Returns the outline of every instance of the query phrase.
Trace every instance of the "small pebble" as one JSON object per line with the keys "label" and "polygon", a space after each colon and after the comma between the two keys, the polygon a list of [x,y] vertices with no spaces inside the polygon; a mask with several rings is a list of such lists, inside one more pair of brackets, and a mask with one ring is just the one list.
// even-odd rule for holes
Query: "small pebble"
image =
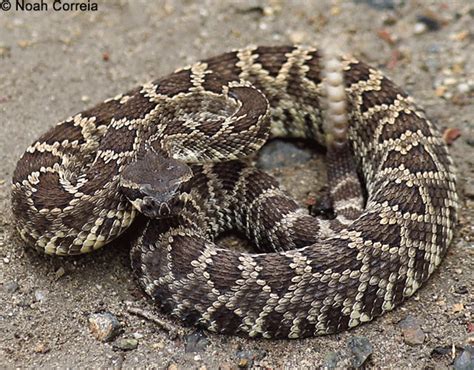
{"label": "small pebble", "polygon": [[208,346],[209,342],[207,338],[204,333],[200,331],[197,331],[185,337],[185,352],[187,353],[196,352],[200,352],[204,351],[207,346]]}
{"label": "small pebble", "polygon": [[465,308],[463,303],[461,302],[459,303],[457,303],[453,304],[452,308],[452,312],[454,313],[458,313],[463,311]]}
{"label": "small pebble", "polygon": [[299,44],[303,42],[307,37],[306,33],[301,31],[295,31],[291,33],[290,32],[289,38],[292,43]]}
{"label": "small pebble", "polygon": [[34,348],[34,352],[37,353],[44,354],[50,351],[50,349],[48,345],[42,342],[38,342]]}
{"label": "small pebble", "polygon": [[138,339],[142,339],[144,336],[143,334],[136,332],[137,333],[133,333],[133,337],[138,340]]}
{"label": "small pebble", "polygon": [[452,77],[447,77],[443,80],[443,84],[447,86],[450,86],[455,84],[459,81],[456,78]]}
{"label": "small pebble", "polygon": [[239,368],[245,368],[249,367],[249,364],[250,362],[248,358],[241,358],[240,360],[239,358],[238,364],[237,364]]}
{"label": "small pebble", "polygon": [[122,350],[127,351],[136,349],[138,346],[138,340],[137,340],[133,338],[123,338],[114,342],[113,349],[118,350]]}
{"label": "small pebble", "polygon": [[353,355],[352,361],[352,365],[356,368],[358,368],[362,366],[373,352],[373,347],[369,340],[366,337],[356,336],[349,339],[347,343],[347,346]]}
{"label": "small pebble", "polygon": [[447,354],[451,351],[451,347],[449,346],[438,346],[434,348],[433,349],[431,352],[431,357],[442,356]]}
{"label": "small pebble", "polygon": [[356,3],[365,3],[370,6],[378,10],[390,9],[394,9],[396,5],[397,5],[401,2],[398,0],[355,0]]}
{"label": "small pebble", "polygon": [[47,292],[48,291],[42,290],[36,290],[34,293],[35,301],[40,302],[41,302],[46,298]]}
{"label": "small pebble", "polygon": [[235,367],[231,364],[226,362],[219,364],[219,370],[233,370],[234,368]]}
{"label": "small pebble", "polygon": [[153,349],[160,350],[164,348],[165,348],[165,343],[162,341],[159,342],[151,344],[151,346]]}
{"label": "small pebble", "polygon": [[18,46],[22,48],[26,48],[30,46],[31,44],[32,46],[32,42],[29,40],[19,40],[17,43]]}
{"label": "small pebble", "polygon": [[468,292],[468,287],[465,285],[459,285],[454,288],[454,292],[458,294],[467,294]]}
{"label": "small pebble", "polygon": [[455,142],[454,141],[458,139],[462,134],[460,129],[453,127],[449,127],[444,130],[442,136],[447,145],[451,145]]}
{"label": "small pebble", "polygon": [[457,85],[457,89],[459,93],[464,94],[464,93],[468,93],[471,89],[470,85],[467,83],[461,83]]}
{"label": "small pebble", "polygon": [[466,346],[461,354],[456,358],[452,367],[456,370],[473,370],[474,368],[474,347],[470,346]]}
{"label": "small pebble", "polygon": [[61,267],[55,272],[55,276],[56,280],[60,279],[61,277],[65,275],[65,269],[62,267]]}
{"label": "small pebble", "polygon": [[452,40],[459,41],[463,41],[469,37],[470,37],[470,33],[469,30],[464,30],[457,33],[451,34],[450,37]]}
{"label": "small pebble", "polygon": [[104,313],[92,314],[89,318],[89,329],[94,337],[98,340],[103,342],[107,342],[111,340],[116,337],[119,333],[121,326],[118,320],[115,316],[110,313]]}
{"label": "small pebble", "polygon": [[425,25],[426,29],[430,31],[435,31],[440,29],[441,28],[441,24],[439,20],[435,18],[434,14],[432,15],[421,15],[417,16],[417,22],[422,24]]}
{"label": "small pebble", "polygon": [[5,46],[0,44],[0,57],[6,57],[10,56],[11,50],[11,48],[7,46]]}
{"label": "small pebble", "polygon": [[419,22],[415,24],[413,30],[414,34],[422,34],[426,32],[427,30],[427,26],[423,23]]}
{"label": "small pebble", "polygon": [[[474,179],[469,177],[464,185],[464,194],[467,198],[474,199]],[[469,247],[469,244],[468,245]]]}
{"label": "small pebble", "polygon": [[240,368],[248,368],[253,366],[254,365],[254,361],[258,360],[262,360],[266,355],[266,352],[262,351],[245,351],[241,350],[236,353],[236,355],[238,360],[236,365]]}
{"label": "small pebble", "polygon": [[348,368],[349,366],[349,362],[346,356],[344,351],[332,351],[325,356],[323,367],[321,368],[333,370],[332,369],[344,368]]}
{"label": "small pebble", "polygon": [[18,283],[15,281],[10,281],[4,284],[4,290],[8,293],[14,293],[19,287]]}
{"label": "small pebble", "polygon": [[420,326],[418,319],[412,316],[407,316],[406,318],[399,322],[399,326],[403,334],[404,340],[406,344],[413,345],[422,345],[425,339],[425,335]]}

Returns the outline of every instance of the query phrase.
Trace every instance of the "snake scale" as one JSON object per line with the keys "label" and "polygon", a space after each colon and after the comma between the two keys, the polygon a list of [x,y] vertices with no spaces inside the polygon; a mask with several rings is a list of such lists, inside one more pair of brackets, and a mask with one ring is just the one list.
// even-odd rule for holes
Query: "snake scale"
{"label": "snake scale", "polygon": [[[30,145],[19,161],[13,175],[12,206],[16,227],[26,243],[48,254],[69,255],[90,252],[110,242],[129,227],[139,212],[147,216],[131,250],[132,268],[142,288],[158,303],[162,310],[190,325],[197,325],[219,333],[280,338],[296,338],[338,332],[367,321],[390,310],[410,296],[427,280],[441,261],[453,237],[458,205],[453,163],[439,132],[410,97],[379,71],[349,56],[326,58],[320,49],[301,46],[247,47],[207,59],[108,100],[61,122]],[[269,137],[303,138],[325,145],[330,196],[337,218],[312,217],[285,193],[274,179],[242,160],[258,150]],[[254,252],[240,252],[219,246],[217,237],[230,229],[242,233],[254,244]]]}

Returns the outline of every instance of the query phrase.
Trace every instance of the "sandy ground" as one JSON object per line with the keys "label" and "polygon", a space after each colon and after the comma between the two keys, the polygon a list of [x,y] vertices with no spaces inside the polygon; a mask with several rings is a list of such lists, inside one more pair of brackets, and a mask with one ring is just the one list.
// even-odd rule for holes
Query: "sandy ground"
{"label": "sandy ground", "polygon": [[[452,364],[451,346],[456,345],[460,354],[473,330],[474,194],[474,116],[473,109],[474,43],[474,5],[467,1],[410,1],[400,6],[397,1],[303,1],[299,2],[259,1],[222,2],[217,0],[156,2],[155,1],[100,1],[98,12],[0,12],[0,334],[0,367],[130,367],[135,366],[232,368],[254,364],[268,367],[322,365],[352,337],[366,337],[374,349],[366,365],[378,367],[422,368]],[[348,51],[381,68],[415,97],[439,126],[459,129],[462,135],[452,146],[452,152],[460,170],[459,181],[463,205],[457,236],[442,266],[423,289],[400,308],[371,323],[343,334],[293,341],[270,341],[218,336],[206,333],[196,346],[191,343],[197,336],[191,328],[174,337],[149,320],[130,314],[128,307],[142,308],[166,320],[141,293],[133,280],[129,266],[127,243],[123,239],[91,255],[66,259],[45,257],[24,248],[11,229],[9,186],[16,161],[27,146],[55,122],[136,85],[206,56],[247,44],[320,43],[336,40],[343,51]],[[317,174],[311,167],[316,160],[291,165],[273,172],[303,201],[309,189],[317,189],[312,180]],[[123,330],[115,342],[103,343],[93,338],[88,327],[88,317],[95,312],[110,312],[118,318]],[[409,315],[419,320],[424,340],[422,344],[409,345],[398,322]],[[128,351],[113,348],[119,339],[137,339],[138,348]]]}

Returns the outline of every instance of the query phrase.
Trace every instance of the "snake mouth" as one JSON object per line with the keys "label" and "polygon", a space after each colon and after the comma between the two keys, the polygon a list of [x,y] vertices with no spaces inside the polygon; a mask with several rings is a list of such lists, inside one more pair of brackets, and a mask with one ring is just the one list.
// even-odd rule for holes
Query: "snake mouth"
{"label": "snake mouth", "polygon": [[141,187],[137,189],[130,189],[124,191],[125,194],[134,208],[147,217],[154,219],[169,218],[178,215],[186,204],[187,200],[189,197],[187,193],[180,190],[182,186],[178,186],[168,193],[158,193],[150,194],[149,187],[145,190]]}
{"label": "snake mouth", "polygon": [[131,203],[141,212],[141,213],[150,218],[154,218],[155,219],[171,217],[173,214],[172,212],[175,208],[172,203],[165,202],[161,202],[151,197],[146,197],[137,201]]}

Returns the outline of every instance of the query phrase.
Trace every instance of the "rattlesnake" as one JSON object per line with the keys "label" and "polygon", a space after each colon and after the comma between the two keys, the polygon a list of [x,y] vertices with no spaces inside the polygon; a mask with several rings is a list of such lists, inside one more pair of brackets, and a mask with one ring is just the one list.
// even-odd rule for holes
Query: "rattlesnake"
{"label": "rattlesnake", "polygon": [[[453,237],[458,205],[453,164],[439,132],[412,99],[377,70],[349,56],[326,60],[316,48],[297,46],[251,47],[230,52],[195,64],[102,103],[59,123],[30,146],[19,161],[13,175],[12,204],[16,226],[25,242],[49,254],[78,254],[97,249],[121,234],[134,220],[138,210],[149,216],[131,252],[133,269],[143,289],[161,305],[162,309],[189,324],[196,324],[220,333],[293,338],[337,332],[379,316],[412,295],[437,267]],[[239,160],[256,151],[269,136],[303,138],[326,144],[330,192],[337,218],[332,220],[313,217],[294,203],[270,176]],[[230,229],[242,232],[255,244],[259,254],[219,248],[213,241],[219,234]]]}

